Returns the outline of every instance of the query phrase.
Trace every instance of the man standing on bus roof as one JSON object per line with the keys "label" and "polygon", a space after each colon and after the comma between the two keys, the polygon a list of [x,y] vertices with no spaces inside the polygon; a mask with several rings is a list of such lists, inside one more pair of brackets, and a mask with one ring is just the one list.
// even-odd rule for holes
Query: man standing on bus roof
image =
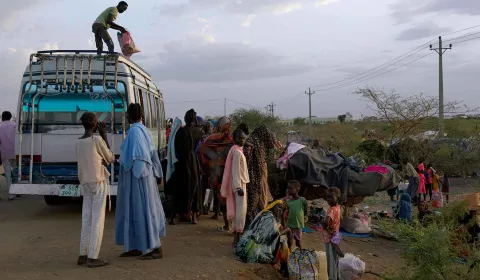
{"label": "man standing on bus roof", "polygon": [[[6,180],[6,191],[9,192],[10,187],[12,183],[12,169],[14,165],[15,161],[15,132],[16,124],[11,121],[13,115],[8,111],[4,111],[1,116],[0,129],[0,164],[3,164]],[[16,197],[13,195],[9,195],[7,200],[12,200]]]}
{"label": "man standing on bus roof", "polygon": [[122,13],[126,11],[129,5],[124,1],[120,1],[116,7],[110,7],[105,10],[99,15],[95,21],[92,26],[92,31],[95,35],[95,41],[97,50],[99,53],[103,51],[103,43],[104,41],[107,45],[109,52],[114,52],[114,45],[113,41],[108,32],[108,29],[111,28],[119,31],[125,34],[126,29],[123,27],[114,23],[118,15],[118,13]]}

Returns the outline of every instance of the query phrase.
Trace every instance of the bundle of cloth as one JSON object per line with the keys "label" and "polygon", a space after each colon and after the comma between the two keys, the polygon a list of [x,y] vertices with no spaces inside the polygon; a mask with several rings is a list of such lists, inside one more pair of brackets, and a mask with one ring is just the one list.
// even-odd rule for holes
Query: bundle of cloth
{"label": "bundle of cloth", "polygon": [[[289,143],[284,153],[277,162],[278,169],[288,169],[292,175],[294,179],[307,186],[307,189],[311,187],[318,188],[325,190],[331,186],[335,186],[339,188],[342,194],[340,201],[343,205],[349,198],[372,196],[377,192],[386,191],[393,188],[396,188],[400,181],[400,177],[391,166],[381,163],[379,163],[366,169],[366,172],[358,171],[357,166],[352,165],[349,159],[338,153],[332,154],[320,148],[313,149],[297,143]],[[311,191],[319,194],[320,192]]]}

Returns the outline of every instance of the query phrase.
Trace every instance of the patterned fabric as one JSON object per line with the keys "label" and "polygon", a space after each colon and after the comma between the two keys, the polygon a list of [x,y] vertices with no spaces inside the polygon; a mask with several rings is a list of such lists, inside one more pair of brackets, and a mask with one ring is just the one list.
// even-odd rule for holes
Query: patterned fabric
{"label": "patterned fabric", "polygon": [[334,235],[339,232],[340,228],[341,214],[341,210],[340,205],[336,205],[336,206],[331,207],[327,210],[326,217],[330,217],[328,225],[326,225],[326,228],[322,231],[324,239],[324,243],[330,243]]}
{"label": "patterned fabric", "polygon": [[268,173],[266,164],[268,156],[270,150],[274,148],[274,139],[266,126],[263,124],[253,130],[253,132],[248,136],[247,143],[244,148],[244,153],[247,160],[247,164],[249,171],[250,182],[247,186],[248,205],[247,208],[247,218],[246,225],[248,225],[255,217],[257,209],[263,208],[265,203],[270,195],[269,189],[265,190],[265,184],[268,188],[267,179]]}
{"label": "patterned fabric", "polygon": [[224,171],[226,159],[230,150],[234,143],[230,132],[231,126],[231,121],[228,117],[223,117],[218,120],[216,128],[216,132],[206,138],[201,144],[198,150],[199,159],[203,176],[208,176],[208,184],[212,189],[216,187],[220,189]]}
{"label": "patterned fabric", "polygon": [[239,259],[245,262],[252,263],[257,263],[273,264],[277,253],[277,247],[280,237],[280,225],[271,211],[267,211],[259,214],[245,231],[238,243],[236,252]]}
{"label": "patterned fabric", "polygon": [[311,249],[300,249],[296,248],[290,255],[288,261],[288,267],[289,275],[290,279],[301,280],[309,280],[324,279],[321,274],[322,272],[325,273],[325,271],[322,271],[321,268],[322,264],[321,263],[320,252],[317,252]]}

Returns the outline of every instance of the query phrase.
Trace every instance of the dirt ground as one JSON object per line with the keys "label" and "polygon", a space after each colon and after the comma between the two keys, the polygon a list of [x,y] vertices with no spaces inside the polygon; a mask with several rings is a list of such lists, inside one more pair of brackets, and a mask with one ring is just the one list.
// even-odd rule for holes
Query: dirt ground
{"label": "dirt ground", "polygon": [[[215,221],[203,216],[199,225],[181,224],[174,226],[167,226],[167,237],[161,241],[165,252],[164,259],[156,261],[142,261],[134,259],[121,259],[116,257],[122,252],[122,248],[114,244],[114,209],[107,214],[101,257],[113,263],[109,267],[93,269],[79,267],[75,264],[78,253],[81,216],[81,207],[80,203],[55,207],[47,206],[41,197],[22,197],[14,201],[0,200],[0,264],[1,280],[31,279],[42,280],[59,279],[63,280],[86,279],[118,280],[127,279],[281,279],[274,269],[268,265],[252,264],[245,264],[236,260],[231,247],[232,237],[215,229],[221,225],[221,221]],[[399,243],[376,238],[367,239],[345,238],[341,245],[345,251],[356,255],[366,262],[367,269],[385,275],[389,270],[399,266],[402,261],[400,257],[401,248]],[[458,195],[478,190],[477,181],[460,179],[452,183],[452,191]],[[390,204],[384,193],[365,201],[359,208],[367,205],[372,209],[388,209]],[[319,232],[304,234],[304,243],[306,248],[323,249]],[[367,274],[361,279],[372,280],[380,279],[375,276]]]}

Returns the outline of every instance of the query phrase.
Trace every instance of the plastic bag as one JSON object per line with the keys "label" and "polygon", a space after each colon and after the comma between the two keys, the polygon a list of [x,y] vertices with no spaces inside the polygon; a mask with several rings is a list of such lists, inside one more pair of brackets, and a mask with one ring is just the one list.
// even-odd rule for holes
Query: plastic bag
{"label": "plastic bag", "polygon": [[367,225],[369,224],[362,223],[362,221],[356,218],[348,217],[346,217],[341,220],[341,223],[340,228],[345,231],[351,233],[358,234],[362,234],[371,233],[371,228]]}
{"label": "plastic bag", "polygon": [[433,191],[432,198],[432,204],[433,208],[442,208],[443,206],[443,196],[441,192],[437,191]]}
{"label": "plastic bag", "polygon": [[136,47],[134,42],[129,32],[122,33],[118,32],[117,35],[118,39],[123,55],[129,58],[135,53],[137,53],[141,51]]}
{"label": "plastic bag", "polygon": [[339,261],[339,267],[340,279],[343,280],[359,280],[363,275],[365,272],[365,262],[362,261],[357,257],[351,254],[347,253],[343,259],[342,257]]}

